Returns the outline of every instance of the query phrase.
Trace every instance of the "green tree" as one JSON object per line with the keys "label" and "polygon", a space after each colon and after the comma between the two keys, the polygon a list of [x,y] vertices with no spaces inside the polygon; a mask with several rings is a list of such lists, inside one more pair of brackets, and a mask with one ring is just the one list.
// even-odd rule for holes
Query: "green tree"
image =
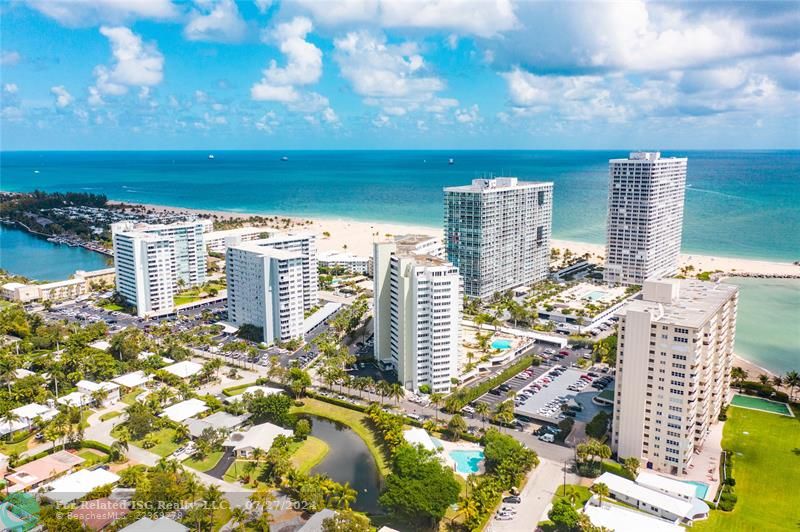
{"label": "green tree", "polygon": [[335,515],[322,521],[322,532],[370,532],[372,529],[369,520],[366,516],[359,514],[349,510],[337,511]]}
{"label": "green tree", "polygon": [[394,456],[391,474],[386,477],[385,489],[379,499],[380,504],[398,517],[418,527],[430,527],[441,520],[449,506],[457,502],[460,489],[452,471],[444,466],[432,453],[422,448],[403,444],[397,450]]}
{"label": "green tree", "polygon": [[600,440],[604,438],[608,429],[609,415],[604,411],[599,411],[586,426],[585,429],[586,434],[592,438]]}
{"label": "green tree", "polygon": [[296,422],[294,429],[294,436],[296,440],[301,441],[305,440],[309,436],[311,432],[311,427],[309,421],[306,419],[301,419]]}
{"label": "green tree", "polygon": [[278,393],[266,395],[259,390],[249,400],[246,405],[248,412],[254,416],[255,420],[259,422],[268,421],[275,424],[283,426],[289,426],[291,421],[289,411],[292,405],[292,399],[283,393]]}
{"label": "green tree", "polygon": [[603,503],[604,498],[609,496],[610,492],[608,486],[601,482],[597,482],[591,486],[590,490],[598,496],[601,508]]}
{"label": "green tree", "polygon": [[135,327],[129,327],[111,337],[109,351],[112,355],[121,361],[135,361],[138,356],[146,347],[146,338],[143,332],[139,329]]}
{"label": "green tree", "polygon": [[467,425],[465,421],[461,415],[457,414],[452,416],[447,425],[447,430],[449,434],[452,441],[457,441],[467,429]]}
{"label": "green tree", "polygon": [[307,372],[297,367],[292,367],[289,371],[287,376],[289,387],[294,395],[298,398],[304,394],[307,387],[311,385],[311,378]]}
{"label": "green tree", "polygon": [[555,526],[558,531],[574,531],[578,529],[579,515],[573,506],[567,501],[563,499],[557,499],[548,513],[548,517]]}
{"label": "green tree", "polygon": [[622,460],[623,469],[627,474],[630,479],[633,480],[636,478],[638,470],[640,466],[640,462],[638,458],[634,457],[629,457]]}

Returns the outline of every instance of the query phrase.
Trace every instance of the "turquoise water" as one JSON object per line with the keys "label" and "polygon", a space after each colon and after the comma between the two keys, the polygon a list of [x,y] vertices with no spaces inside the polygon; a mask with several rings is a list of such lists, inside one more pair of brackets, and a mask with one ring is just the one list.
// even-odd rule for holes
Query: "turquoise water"
{"label": "turquoise water", "polygon": [[761,398],[739,394],[735,394],[731,401],[731,405],[763,411],[782,415],[791,416],[792,414],[790,408],[786,404]]}
{"label": "turquoise water", "polygon": [[[0,152],[0,189],[24,192],[36,188],[51,191],[86,191],[103,193],[116,200],[242,212],[290,214],[334,218],[400,222],[441,227],[443,217],[442,186],[465,184],[475,177],[502,172],[530,180],[552,180],[555,184],[553,232],[555,238],[596,243],[604,243],[609,158],[626,156],[626,151],[301,151],[290,153],[289,161],[279,161],[284,152],[215,151],[215,160],[207,159],[208,151],[168,151],[156,152]],[[800,259],[800,151],[682,151],[663,154],[689,156],[683,246],[685,252],[791,261]],[[449,157],[456,159],[453,165],[446,164]]]}
{"label": "turquoise water", "polygon": [[702,500],[706,497],[708,490],[709,486],[703,482],[695,481],[682,481],[685,483],[695,486],[696,490],[696,497]]}
{"label": "turquoise water", "polygon": [[593,301],[595,301],[599,300],[603,298],[607,295],[607,292],[603,291],[593,291],[586,295],[586,297],[587,297]]}
{"label": "turquoise water", "polygon": [[456,471],[463,474],[477,473],[479,470],[479,465],[484,459],[484,455],[483,451],[469,450],[451,450],[448,454],[454,461],[456,465]]}
{"label": "turquoise water", "polygon": [[25,276],[33,280],[48,281],[63,280],[68,278],[77,270],[95,270],[109,267],[105,257],[98,253],[87,250],[83,248],[51,243],[42,238],[34,236],[22,230],[16,229],[0,224],[0,268],[12,273]]}
{"label": "turquoise water", "polygon": [[494,340],[491,345],[492,349],[506,350],[510,348],[511,346],[511,340],[499,339],[498,340]]}
{"label": "turquoise water", "polygon": [[732,278],[725,281],[740,286],[735,349],[737,354],[759,366],[780,374],[790,370],[800,370],[800,279],[774,279]]}

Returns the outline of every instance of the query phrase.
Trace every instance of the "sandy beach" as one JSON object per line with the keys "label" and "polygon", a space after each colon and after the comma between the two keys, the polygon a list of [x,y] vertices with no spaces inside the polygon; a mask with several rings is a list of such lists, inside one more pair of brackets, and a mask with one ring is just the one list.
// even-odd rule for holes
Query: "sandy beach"
{"label": "sandy beach", "polygon": [[[319,235],[318,248],[322,251],[343,251],[359,255],[372,255],[372,242],[384,240],[392,236],[413,233],[442,237],[443,229],[436,227],[393,223],[389,222],[372,222],[338,219],[294,217],[281,215],[259,214],[264,217],[276,216],[282,220],[289,219],[292,224],[290,230],[301,230],[313,231]],[[789,263],[726,257],[719,257],[695,254],[682,254],[681,259],[681,266],[693,266],[695,271],[720,272],[727,275],[756,276],[793,276],[800,277],[800,266]],[[127,203],[127,205],[137,205],[156,212],[187,213],[220,219],[246,219],[255,215],[234,212],[181,208],[157,205]],[[553,239],[552,246],[561,250],[570,249],[574,255],[591,254],[590,261],[601,263],[605,252],[604,245]],[[286,230],[281,224],[274,224],[273,229]]]}

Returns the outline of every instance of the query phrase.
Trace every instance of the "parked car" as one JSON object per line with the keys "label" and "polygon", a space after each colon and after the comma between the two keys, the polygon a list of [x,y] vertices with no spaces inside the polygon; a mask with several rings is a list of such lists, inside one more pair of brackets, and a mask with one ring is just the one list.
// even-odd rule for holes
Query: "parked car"
{"label": "parked car", "polygon": [[551,443],[554,442],[554,435],[550,433],[546,433],[539,436],[538,438],[540,441],[547,442]]}
{"label": "parked car", "polygon": [[516,504],[520,504],[522,501],[521,497],[512,495],[513,496],[508,496],[503,498],[502,501],[504,503]]}

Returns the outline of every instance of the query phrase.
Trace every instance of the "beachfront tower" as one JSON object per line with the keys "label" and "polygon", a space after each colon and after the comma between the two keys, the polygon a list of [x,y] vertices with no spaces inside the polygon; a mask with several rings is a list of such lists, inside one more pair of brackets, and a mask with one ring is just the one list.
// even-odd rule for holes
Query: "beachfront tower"
{"label": "beachfront tower", "polygon": [[374,244],[374,301],[375,357],[385,367],[391,367],[396,370],[399,381],[409,390],[417,391],[426,384],[435,392],[445,393],[451,390],[451,379],[457,377],[460,363],[459,338],[462,298],[458,269],[440,257],[417,253],[417,247],[424,236],[409,235],[395,241]]}
{"label": "beachfront tower", "polygon": [[644,281],[642,296],[627,303],[620,312],[616,365],[616,377],[612,431],[612,448],[620,458],[639,458],[643,466],[671,474],[684,475],[689,471],[695,452],[703,447],[712,424],[716,424],[722,407],[730,398],[730,375],[733,359],[738,293],[737,286],[696,280],[665,279]]}
{"label": "beachfront tower", "polygon": [[471,185],[444,188],[444,205],[445,245],[447,260],[457,267],[463,279],[465,296],[486,299],[498,292],[542,281],[548,276],[552,217],[553,182],[522,182],[514,177],[499,177],[491,179],[474,179]]}
{"label": "beachfront tower", "polygon": [[645,279],[671,275],[678,270],[681,244],[687,162],[687,158],[661,157],[659,152],[632,152],[627,159],[613,159],[609,161],[609,179],[605,281],[610,283],[628,285],[641,285]]}
{"label": "beachfront tower", "polygon": [[117,292],[129,304],[135,306],[140,317],[168,314],[174,311],[173,296],[180,288],[202,285],[206,279],[206,255],[203,239],[204,224],[199,221],[182,222],[170,224],[148,224],[127,221],[111,224]]}
{"label": "beachfront tower", "polygon": [[304,256],[299,252],[259,245],[260,240],[228,247],[226,253],[226,264],[228,307],[228,320],[237,326],[250,325],[258,328],[262,334],[262,340],[267,343],[282,342],[303,336],[304,306]]}
{"label": "beachfront tower", "polygon": [[301,232],[299,233],[277,233],[267,238],[252,241],[258,246],[291,251],[300,254],[302,261],[303,305],[304,310],[310,310],[318,305],[318,280],[316,238],[313,233]]}

